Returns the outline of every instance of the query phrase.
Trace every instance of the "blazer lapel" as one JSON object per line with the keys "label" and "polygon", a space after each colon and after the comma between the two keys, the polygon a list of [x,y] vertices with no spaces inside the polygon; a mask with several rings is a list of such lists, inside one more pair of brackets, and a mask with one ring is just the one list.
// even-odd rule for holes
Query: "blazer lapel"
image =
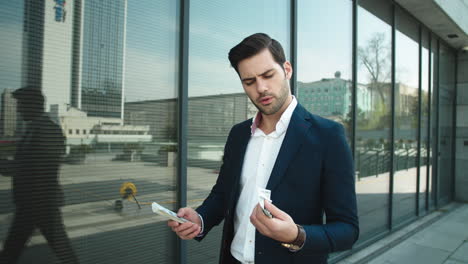
{"label": "blazer lapel", "polygon": [[308,118],[306,110],[299,104],[298,104],[295,109],[292,116],[284,139],[276,160],[266,188],[272,192],[280,181],[285,172],[296,153],[299,149],[304,138],[311,125],[312,124],[306,120],[310,118]]}
{"label": "blazer lapel", "polygon": [[245,156],[247,146],[251,136],[251,131],[250,126],[251,122],[246,122],[245,126],[241,128],[238,135],[234,135],[239,139],[234,141],[232,154],[233,153],[232,159],[233,163],[231,168],[233,169],[232,173],[231,186],[233,186],[234,190],[231,194],[230,202],[232,207],[235,203],[231,202],[236,201],[240,193],[239,183],[242,171],[243,164]]}

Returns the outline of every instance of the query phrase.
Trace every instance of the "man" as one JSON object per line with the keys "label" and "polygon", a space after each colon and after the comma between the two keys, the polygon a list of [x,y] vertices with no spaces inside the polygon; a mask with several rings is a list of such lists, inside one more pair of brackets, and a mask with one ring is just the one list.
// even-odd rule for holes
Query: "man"
{"label": "man", "polygon": [[[172,221],[167,223],[181,239],[203,239],[212,227],[224,221],[220,263],[254,263],[258,264],[285,263],[327,263],[328,253],[349,249],[358,238],[358,223],[354,181],[353,160],[341,125],[332,121],[311,114],[304,109],[291,94],[289,83],[293,70],[290,62],[286,61],[283,49],[279,43],[265,34],[257,33],[246,38],[229,52],[229,60],[239,76],[245,92],[259,111],[255,117],[234,126],[229,134],[224,152],[223,163],[216,183],[208,197],[196,211],[190,208],[180,208],[177,215],[192,221],[182,224]],[[265,207],[274,217],[268,217],[258,203],[257,188],[265,188],[271,191],[271,203],[265,201]],[[322,223],[325,212],[326,224]]]}
{"label": "man", "polygon": [[16,208],[14,218],[3,246],[3,250],[0,254],[0,263],[17,263],[24,247],[36,228],[40,230],[62,263],[78,263],[65,230],[60,209],[63,202],[63,194],[58,178],[61,159],[64,152],[64,137],[60,127],[52,121],[44,111],[44,98],[39,87],[24,87],[13,92],[13,96],[17,101],[17,110],[26,124],[25,133],[16,146],[16,152],[13,160],[0,160],[0,174],[12,177],[12,184],[13,196]]}

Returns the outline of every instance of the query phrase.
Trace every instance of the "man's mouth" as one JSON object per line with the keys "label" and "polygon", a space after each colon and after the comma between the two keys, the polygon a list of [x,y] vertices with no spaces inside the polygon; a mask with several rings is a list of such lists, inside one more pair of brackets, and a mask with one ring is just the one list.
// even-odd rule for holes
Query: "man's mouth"
{"label": "man's mouth", "polygon": [[260,98],[259,102],[263,105],[267,105],[271,103],[273,99],[273,97],[271,96],[266,96],[261,98]]}

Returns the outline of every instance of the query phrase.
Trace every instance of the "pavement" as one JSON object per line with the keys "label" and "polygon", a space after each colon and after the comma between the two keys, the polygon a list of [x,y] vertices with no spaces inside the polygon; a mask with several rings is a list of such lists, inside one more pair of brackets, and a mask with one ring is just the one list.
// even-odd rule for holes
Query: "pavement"
{"label": "pavement", "polygon": [[376,264],[403,264],[407,263],[416,264],[468,264],[468,203],[452,203],[446,207],[436,211],[426,216],[404,228],[371,245],[343,260],[338,262],[340,264],[363,263]]}

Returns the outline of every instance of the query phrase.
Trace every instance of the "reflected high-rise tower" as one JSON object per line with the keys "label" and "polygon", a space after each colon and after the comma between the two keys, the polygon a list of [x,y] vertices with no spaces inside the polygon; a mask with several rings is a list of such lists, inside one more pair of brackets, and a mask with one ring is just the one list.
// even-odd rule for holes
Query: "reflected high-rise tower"
{"label": "reflected high-rise tower", "polygon": [[75,3],[77,18],[75,23],[74,50],[73,76],[71,100],[72,105],[86,112],[90,116],[123,118],[123,101],[126,27],[126,11],[127,5],[126,0],[103,1],[99,0],[83,0]]}
{"label": "reflected high-rise tower", "polygon": [[30,85],[37,87],[41,87],[42,91],[46,98],[46,111],[49,111],[49,107],[56,104],[60,105],[69,104],[70,98],[72,71],[71,73],[73,36],[74,10],[73,5],[64,0],[25,0],[23,35],[23,53],[22,76],[22,86]]}
{"label": "reflected high-rise tower", "polygon": [[14,137],[16,134],[17,122],[16,101],[13,97],[11,89],[5,89],[0,96],[0,137]]}
{"label": "reflected high-rise tower", "polygon": [[61,113],[64,106],[71,105],[84,111],[90,116],[123,118],[124,65],[125,61],[126,17],[127,0],[102,1],[98,0],[25,0],[24,28],[23,41],[23,86],[30,85],[41,87],[42,91],[46,98],[46,111],[50,111],[51,105],[58,106]]}

